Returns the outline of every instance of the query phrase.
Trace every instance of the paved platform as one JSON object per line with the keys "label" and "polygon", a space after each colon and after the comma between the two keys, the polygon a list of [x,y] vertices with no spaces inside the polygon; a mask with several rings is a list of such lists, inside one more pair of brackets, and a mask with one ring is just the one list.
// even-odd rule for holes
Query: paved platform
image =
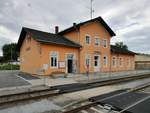
{"label": "paved platform", "polygon": [[39,77],[30,75],[31,74],[20,73],[17,75],[27,80],[31,80],[40,79]]}
{"label": "paved platform", "polygon": [[89,74],[91,75],[87,76],[84,74],[71,74],[66,77],[68,78],[59,77],[61,78],[54,78],[43,76],[45,77],[41,76],[40,78],[44,80],[40,83],[44,83],[45,80],[45,84],[51,86],[62,85],[66,84],[79,83],[84,83],[97,82],[106,80],[110,79],[114,79],[123,77],[132,76],[144,74],[150,74],[150,70],[139,70],[137,71],[129,71],[119,72],[105,73],[93,74]]}
{"label": "paved platform", "polygon": [[31,85],[31,84],[22,78],[17,76],[17,72],[15,71],[11,72],[13,71],[0,71],[0,88],[16,87],[24,86],[29,85]]}

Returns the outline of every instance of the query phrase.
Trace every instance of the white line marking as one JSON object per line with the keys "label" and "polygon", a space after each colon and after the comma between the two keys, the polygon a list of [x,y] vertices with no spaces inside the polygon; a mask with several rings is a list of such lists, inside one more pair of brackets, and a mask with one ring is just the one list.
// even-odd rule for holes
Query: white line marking
{"label": "white line marking", "polygon": [[150,98],[150,96],[146,97],[139,101],[134,103],[134,104],[131,105],[120,111],[119,113],[122,113],[127,110],[137,105],[138,104],[139,104],[144,101]]}
{"label": "white line marking", "polygon": [[99,113],[103,113],[103,112],[93,107],[90,108],[90,109],[95,111]]}
{"label": "white line marking", "polygon": [[85,110],[81,110],[82,113],[89,113]]}

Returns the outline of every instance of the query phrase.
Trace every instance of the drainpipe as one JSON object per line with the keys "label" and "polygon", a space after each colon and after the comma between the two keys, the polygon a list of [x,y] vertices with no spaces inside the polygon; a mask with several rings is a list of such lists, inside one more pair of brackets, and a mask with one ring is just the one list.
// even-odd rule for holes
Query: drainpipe
{"label": "drainpipe", "polygon": [[[80,31],[78,27],[77,29],[76,23],[73,23],[73,25],[77,33],[78,37],[78,44],[80,44]],[[82,48],[78,49],[78,73],[80,73],[80,49]]]}
{"label": "drainpipe", "polygon": [[109,78],[111,78],[111,63],[112,65],[111,56],[111,45],[110,48],[110,60],[109,73]]}

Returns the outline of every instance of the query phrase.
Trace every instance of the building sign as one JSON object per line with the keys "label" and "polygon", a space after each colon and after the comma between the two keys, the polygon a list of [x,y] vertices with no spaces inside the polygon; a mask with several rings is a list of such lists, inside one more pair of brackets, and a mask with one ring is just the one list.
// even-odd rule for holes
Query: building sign
{"label": "building sign", "polygon": [[65,68],[65,62],[63,61],[59,61],[59,68]]}

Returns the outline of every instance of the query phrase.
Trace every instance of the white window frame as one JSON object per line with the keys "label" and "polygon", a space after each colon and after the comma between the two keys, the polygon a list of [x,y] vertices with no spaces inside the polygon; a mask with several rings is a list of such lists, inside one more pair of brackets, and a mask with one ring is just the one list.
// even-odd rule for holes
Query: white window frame
{"label": "white window frame", "polygon": [[123,58],[121,57],[119,57],[119,66],[122,66],[123,64]]}
{"label": "white window frame", "polygon": [[94,57],[97,56],[99,57],[98,62],[98,64],[99,65],[95,66],[95,57],[94,60],[94,68],[100,67],[100,55],[94,55]]}
{"label": "white window frame", "polygon": [[28,34],[27,33],[26,39],[25,39],[27,44],[31,42],[31,36]]}
{"label": "white window frame", "polygon": [[112,65],[114,68],[117,64],[117,59],[114,55],[112,58]]}
{"label": "white window frame", "polygon": [[[58,61],[59,55],[57,51],[51,51],[50,54],[50,67],[53,68],[58,68]],[[55,57],[51,54],[56,54],[56,58],[55,56],[56,60],[56,66],[52,66],[51,63],[52,62],[51,59],[53,57]]]}
{"label": "white window frame", "polygon": [[[94,41],[94,45],[96,46],[100,46],[100,38],[97,36],[95,36]],[[96,45],[96,39],[98,39],[98,43],[97,44],[99,45]]]}
{"label": "white window frame", "polygon": [[[90,45],[91,41],[91,36],[88,34],[86,34],[85,37],[85,43],[86,45]],[[89,43],[87,43],[87,39],[86,41],[88,35],[89,39]]]}
{"label": "white window frame", "polygon": [[[103,47],[106,48],[107,48],[107,39],[103,39]],[[104,41],[105,42],[106,40],[106,47],[105,45]]]}
{"label": "white window frame", "polygon": [[[108,64],[108,60],[107,56],[104,56],[103,58],[103,62],[104,66],[107,66]],[[104,57],[106,57],[106,63],[105,65],[105,61]]]}
{"label": "white window frame", "polygon": [[85,66],[87,69],[87,65],[86,62],[88,61],[86,61],[88,57],[89,61],[89,68],[90,66],[91,58],[90,54],[86,54],[85,57]]}
{"label": "white window frame", "polygon": [[131,61],[130,57],[128,58],[127,59],[127,66],[130,66],[131,65]]}

